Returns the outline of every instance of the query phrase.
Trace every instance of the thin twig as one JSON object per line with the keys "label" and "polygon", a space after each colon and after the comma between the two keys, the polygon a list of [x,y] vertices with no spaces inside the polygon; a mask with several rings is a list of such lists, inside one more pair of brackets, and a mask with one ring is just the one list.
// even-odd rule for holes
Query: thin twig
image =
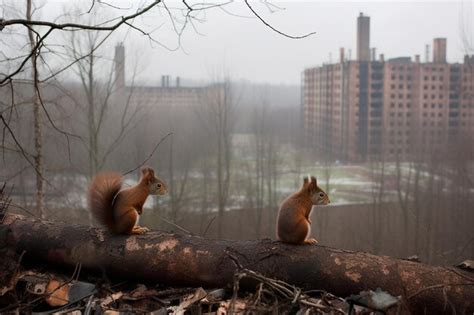
{"label": "thin twig", "polygon": [[173,226],[190,235],[194,234],[193,233],[178,225],[177,224],[170,221],[162,217],[161,216],[161,220],[162,220],[167,223]]}
{"label": "thin twig", "polygon": [[444,289],[449,286],[455,287],[453,286],[474,286],[474,283],[459,283],[457,284],[441,284],[424,287],[408,297],[408,301],[409,300],[418,295],[426,291],[430,290],[439,289]]}
{"label": "thin twig", "polygon": [[247,6],[252,12],[264,25],[268,27],[275,32],[281,35],[291,39],[302,39],[310,36],[316,34],[316,32],[312,32],[299,36],[295,36],[287,34],[277,29],[264,20],[253,8],[248,1],[249,0],[245,0],[245,2]]}
{"label": "thin twig", "polygon": [[205,230],[204,231],[202,235],[202,237],[205,237],[206,233],[207,233],[209,228],[216,218],[216,216],[214,216],[208,223]]}
{"label": "thin twig", "polygon": [[141,167],[150,160],[153,155],[158,148],[161,143],[168,137],[173,134],[171,132],[169,133],[160,139],[160,141],[156,144],[154,148],[148,157],[141,163],[136,167],[122,174],[124,176],[129,174],[135,171]]}

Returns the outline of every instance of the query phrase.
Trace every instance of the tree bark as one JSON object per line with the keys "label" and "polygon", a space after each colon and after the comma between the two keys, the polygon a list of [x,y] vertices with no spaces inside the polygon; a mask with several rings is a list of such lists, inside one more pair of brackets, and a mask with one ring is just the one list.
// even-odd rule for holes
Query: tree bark
{"label": "tree bark", "polygon": [[295,246],[266,239],[246,241],[212,240],[194,236],[152,232],[138,236],[115,236],[96,228],[43,221],[10,214],[0,226],[1,235],[8,235],[6,245],[21,253],[25,250],[25,258],[38,263],[73,267],[80,262],[83,268],[104,272],[110,276],[177,286],[223,287],[232,283],[237,264],[265,275],[285,281],[305,289],[321,289],[342,297],[346,297],[364,290],[380,288],[396,296],[402,296],[404,306],[415,314],[461,313],[474,313],[474,278],[472,274],[453,268],[436,267],[388,257],[311,245]]}
{"label": "tree bark", "polygon": [[[35,91],[34,92],[33,105],[34,127],[34,147],[36,153],[34,157],[34,166],[36,174],[36,214],[44,219],[44,206],[45,202],[44,197],[45,193],[44,182],[44,170],[43,147],[43,137],[41,121],[41,97],[40,97],[38,61],[39,49],[33,53],[31,58],[32,68],[32,77],[34,84]],[[34,50],[37,43],[34,35],[34,31],[32,27],[28,27],[28,33],[29,43],[32,50]],[[32,20],[32,0],[27,0],[27,9],[26,16],[28,21]]]}

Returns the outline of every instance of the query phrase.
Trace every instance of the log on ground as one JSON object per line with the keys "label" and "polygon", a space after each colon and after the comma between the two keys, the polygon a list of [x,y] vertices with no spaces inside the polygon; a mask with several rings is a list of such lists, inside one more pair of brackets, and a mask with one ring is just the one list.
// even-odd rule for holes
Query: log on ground
{"label": "log on ground", "polygon": [[306,290],[317,289],[327,291],[338,296],[347,296],[371,289],[381,288],[393,295],[402,297],[404,305],[413,313],[474,313],[474,276],[470,273],[451,267],[436,267],[389,257],[336,249],[323,246],[294,246],[270,240],[239,241],[206,239],[198,236],[173,234],[153,231],[144,235],[132,236],[121,236],[113,235],[98,228],[45,221],[9,214],[0,227],[7,236],[6,243],[20,253],[25,251],[25,258],[35,262],[74,267],[79,263],[86,269],[104,272],[109,276],[132,279],[136,281],[154,282],[174,286],[224,287],[232,284],[234,273],[241,267],[256,271],[266,276],[286,281]]}

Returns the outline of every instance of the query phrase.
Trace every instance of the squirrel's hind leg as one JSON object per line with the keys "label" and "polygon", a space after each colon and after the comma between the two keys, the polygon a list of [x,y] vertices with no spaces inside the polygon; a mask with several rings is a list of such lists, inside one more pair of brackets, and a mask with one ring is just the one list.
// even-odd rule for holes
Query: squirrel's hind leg
{"label": "squirrel's hind leg", "polygon": [[137,212],[134,207],[130,207],[123,212],[122,211],[121,215],[115,217],[115,232],[119,234],[144,234],[147,230],[146,228],[142,228],[136,225],[139,216]]}
{"label": "squirrel's hind leg", "polygon": [[318,243],[318,241],[316,239],[312,238],[307,238],[310,236],[311,232],[311,222],[308,217],[307,222],[308,220],[307,227],[307,233],[303,242],[303,244],[314,245]]}
{"label": "squirrel's hind leg", "polygon": [[134,226],[130,234],[138,234],[136,235],[144,234],[149,231],[149,229],[145,227],[142,227],[137,225],[135,226]]}
{"label": "squirrel's hind leg", "polygon": [[314,245],[318,243],[318,241],[317,240],[313,238],[308,238],[310,239],[306,239],[304,242],[304,244]]}

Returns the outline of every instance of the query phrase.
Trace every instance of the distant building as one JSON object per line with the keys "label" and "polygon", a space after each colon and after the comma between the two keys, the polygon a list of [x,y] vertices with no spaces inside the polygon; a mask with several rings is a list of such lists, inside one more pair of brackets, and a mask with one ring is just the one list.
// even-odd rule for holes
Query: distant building
{"label": "distant building", "polygon": [[474,56],[466,56],[463,63],[448,64],[446,60],[447,43],[445,38],[435,38],[433,44],[433,61],[422,63],[418,54],[413,62],[410,56],[395,58],[385,61],[383,53],[376,61],[374,48],[370,57],[370,18],[361,13],[357,20],[357,60],[347,60],[341,47],[339,63],[324,65],[303,70],[302,114],[306,141],[308,145],[333,160],[352,161],[364,161],[373,156],[382,156],[387,160],[408,160],[415,154],[422,152],[429,154],[460,136],[470,136],[471,142],[474,137]]}
{"label": "distant building", "polygon": [[125,47],[120,42],[115,48],[115,55],[114,59],[115,65],[115,87],[121,92],[123,97],[130,97],[130,102],[135,105],[140,104],[145,104],[149,106],[164,106],[168,108],[181,108],[189,106],[197,106],[201,104],[203,99],[204,94],[216,85],[197,87],[190,87],[182,86],[180,77],[178,75],[173,82],[170,82],[170,75],[161,75],[161,86],[149,85],[139,85],[135,84],[127,86],[125,82]]}

